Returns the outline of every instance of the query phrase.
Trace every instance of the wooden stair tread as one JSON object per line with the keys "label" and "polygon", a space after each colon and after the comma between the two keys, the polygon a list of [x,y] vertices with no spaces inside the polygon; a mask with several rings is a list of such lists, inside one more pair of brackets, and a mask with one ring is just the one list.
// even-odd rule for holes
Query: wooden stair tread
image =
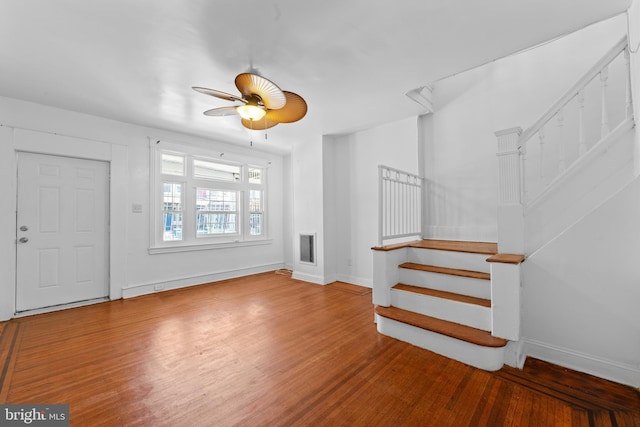
{"label": "wooden stair tread", "polygon": [[428,265],[409,262],[407,262],[400,264],[399,268],[404,268],[423,271],[444,274],[487,280],[490,280],[490,274],[482,272],[467,270],[458,269],[445,267],[441,267]]}
{"label": "wooden stair tread", "polygon": [[429,239],[420,241],[412,242],[409,247],[428,249],[443,250],[448,251],[473,253],[493,255],[497,253],[497,243],[487,242],[456,241],[452,240],[438,240]]}
{"label": "wooden stair tread", "polygon": [[507,344],[506,340],[492,336],[489,332],[463,325],[424,315],[413,312],[400,309],[396,307],[388,307],[376,306],[375,311],[378,315],[417,327],[485,347],[503,347]]}
{"label": "wooden stair tread", "polygon": [[477,305],[490,308],[491,306],[491,301],[487,299],[479,298],[455,293],[410,285],[398,283],[391,289],[395,289],[440,298],[451,300],[464,303]]}
{"label": "wooden stair tread", "polygon": [[489,242],[453,241],[455,240],[442,240],[426,239],[424,240],[419,240],[383,246],[372,247],[371,250],[382,251],[390,251],[407,247],[439,250],[457,252],[463,252],[480,254],[493,255],[497,254],[497,243]]}
{"label": "wooden stair tread", "polygon": [[525,261],[525,256],[520,254],[504,254],[500,253],[502,254],[497,254],[487,258],[486,262],[492,262],[512,264],[519,264]]}

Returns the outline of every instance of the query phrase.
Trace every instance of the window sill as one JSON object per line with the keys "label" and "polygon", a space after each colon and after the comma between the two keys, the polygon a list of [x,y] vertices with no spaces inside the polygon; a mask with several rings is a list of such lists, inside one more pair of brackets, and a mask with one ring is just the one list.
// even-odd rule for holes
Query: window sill
{"label": "window sill", "polygon": [[258,240],[236,241],[204,244],[186,244],[169,246],[155,247],[151,247],[147,250],[150,255],[168,253],[184,252],[208,250],[225,249],[231,248],[253,246],[268,245],[272,244],[273,239],[262,239]]}

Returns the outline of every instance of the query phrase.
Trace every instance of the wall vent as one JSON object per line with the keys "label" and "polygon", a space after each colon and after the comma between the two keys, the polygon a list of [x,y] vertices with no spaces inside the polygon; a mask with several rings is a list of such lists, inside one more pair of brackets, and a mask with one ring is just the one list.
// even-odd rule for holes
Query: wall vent
{"label": "wall vent", "polygon": [[315,234],[304,234],[300,233],[300,245],[299,249],[300,257],[300,263],[315,264]]}

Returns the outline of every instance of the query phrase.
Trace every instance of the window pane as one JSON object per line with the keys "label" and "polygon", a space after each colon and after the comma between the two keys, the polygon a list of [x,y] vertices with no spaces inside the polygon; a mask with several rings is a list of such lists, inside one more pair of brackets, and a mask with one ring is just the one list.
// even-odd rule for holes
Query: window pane
{"label": "window pane", "polygon": [[182,240],[182,214],[173,212],[165,212],[163,218],[164,216],[164,224],[163,241],[171,241]]}
{"label": "window pane", "polygon": [[262,191],[258,190],[249,190],[250,226],[250,234],[255,236],[256,235],[262,235],[263,214]]}
{"label": "window pane", "polygon": [[261,235],[262,233],[262,219],[263,215],[260,213],[251,213],[250,216],[250,234],[253,235]]}
{"label": "window pane", "polygon": [[238,232],[237,225],[237,213],[208,213],[198,212],[196,219],[197,227],[197,235],[204,235],[227,234],[233,234]]}
{"label": "window pane", "polygon": [[262,169],[260,168],[249,168],[249,183],[252,184],[261,184],[262,182]]}
{"label": "window pane", "polygon": [[193,159],[193,165],[194,169],[193,173],[195,178],[206,179],[212,179],[226,181],[240,181],[241,173],[241,167],[237,165],[232,165],[203,160]]}
{"label": "window pane", "polygon": [[163,241],[169,241],[182,240],[182,202],[181,191],[182,185],[175,183],[163,183],[163,204],[162,208],[164,212],[163,215]]}
{"label": "window pane", "polygon": [[182,206],[181,189],[182,185],[174,183],[163,183],[163,210],[168,211],[178,211],[182,210]]}
{"label": "window pane", "polygon": [[196,207],[198,211],[237,211],[237,192],[233,191],[226,191],[198,188],[197,188]]}
{"label": "window pane", "polygon": [[261,212],[263,211],[262,204],[262,192],[258,190],[251,190],[250,193],[249,200],[250,212]]}
{"label": "window pane", "polygon": [[184,171],[185,161],[183,156],[162,153],[161,169],[161,173],[164,174],[184,176]]}

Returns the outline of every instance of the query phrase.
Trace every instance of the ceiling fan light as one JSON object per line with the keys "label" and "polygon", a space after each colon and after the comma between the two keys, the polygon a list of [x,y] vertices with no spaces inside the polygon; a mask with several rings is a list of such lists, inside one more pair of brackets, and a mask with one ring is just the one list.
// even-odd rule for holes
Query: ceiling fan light
{"label": "ceiling fan light", "polygon": [[264,109],[258,106],[250,104],[245,104],[247,105],[238,106],[237,109],[239,115],[243,118],[247,120],[254,121],[262,119],[265,116],[266,112]]}

